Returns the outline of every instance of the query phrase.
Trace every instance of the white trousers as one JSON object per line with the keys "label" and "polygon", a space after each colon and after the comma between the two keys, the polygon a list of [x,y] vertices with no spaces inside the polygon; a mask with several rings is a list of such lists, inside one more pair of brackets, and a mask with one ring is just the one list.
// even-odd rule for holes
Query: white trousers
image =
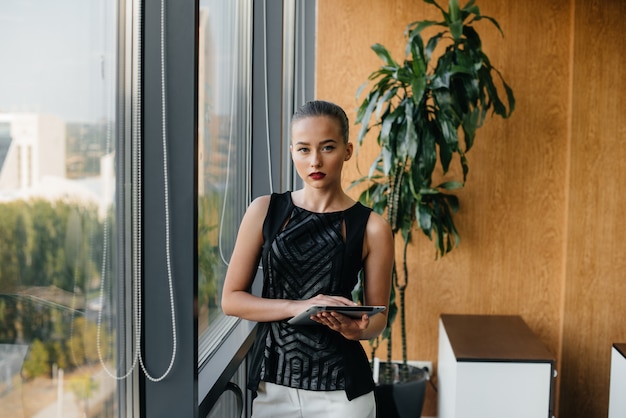
{"label": "white trousers", "polygon": [[260,382],[256,397],[253,402],[252,409],[252,418],[375,418],[376,413],[374,391],[349,401],[344,390],[334,391],[316,391],[296,389],[266,382]]}

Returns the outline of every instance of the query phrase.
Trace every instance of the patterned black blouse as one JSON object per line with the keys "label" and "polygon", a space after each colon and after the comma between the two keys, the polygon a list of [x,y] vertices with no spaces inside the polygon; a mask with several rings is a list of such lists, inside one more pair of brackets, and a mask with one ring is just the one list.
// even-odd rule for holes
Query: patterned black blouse
{"label": "patterned black blouse", "polygon": [[[281,194],[273,194],[264,225],[264,243],[262,259],[264,276],[263,296],[267,298],[286,299],[307,299],[319,294],[339,295],[349,298],[363,264],[362,253],[365,226],[371,210],[358,203],[345,211],[325,213],[310,212],[294,205],[288,192]],[[349,400],[373,390],[373,383],[367,358],[360,343],[347,340],[338,333],[323,326],[293,326],[284,321],[260,323],[251,356],[250,389],[256,390],[260,380],[300,389],[325,391],[346,390]]]}

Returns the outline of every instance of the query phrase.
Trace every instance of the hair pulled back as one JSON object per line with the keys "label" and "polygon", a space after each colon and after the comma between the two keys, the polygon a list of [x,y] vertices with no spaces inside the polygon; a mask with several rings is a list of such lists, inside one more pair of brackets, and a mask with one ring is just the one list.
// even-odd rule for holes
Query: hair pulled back
{"label": "hair pulled back", "polygon": [[310,117],[316,117],[325,116],[336,120],[340,127],[342,138],[343,136],[344,143],[348,143],[349,137],[349,122],[346,114],[341,107],[331,102],[320,100],[315,100],[304,103],[295,113],[292,119],[292,124],[300,120]]}

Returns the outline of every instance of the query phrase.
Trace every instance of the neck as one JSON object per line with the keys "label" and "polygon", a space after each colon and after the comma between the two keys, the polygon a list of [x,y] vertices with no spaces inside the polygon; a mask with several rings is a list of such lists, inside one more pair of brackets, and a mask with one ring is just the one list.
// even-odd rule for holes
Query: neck
{"label": "neck", "polygon": [[316,189],[306,185],[304,188],[292,193],[292,199],[296,205],[305,209],[315,212],[328,212],[341,211],[351,207],[355,202],[340,188],[332,190],[320,189]]}

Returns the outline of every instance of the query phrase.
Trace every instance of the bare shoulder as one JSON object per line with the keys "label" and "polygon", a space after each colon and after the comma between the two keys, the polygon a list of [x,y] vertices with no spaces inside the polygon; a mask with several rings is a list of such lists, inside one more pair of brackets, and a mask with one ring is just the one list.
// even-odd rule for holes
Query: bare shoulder
{"label": "bare shoulder", "polygon": [[366,227],[366,234],[372,238],[389,239],[393,238],[392,237],[391,228],[387,220],[377,213],[372,211],[368,219]]}
{"label": "bare shoulder", "polygon": [[390,225],[387,220],[377,213],[372,211],[369,217],[366,225],[365,238],[365,250],[368,254],[373,249],[379,250],[382,248],[393,247],[393,237]]}
{"label": "bare shoulder", "polygon": [[248,208],[248,211],[252,211],[257,212],[255,211],[267,212],[267,210],[269,206],[271,196],[269,195],[263,195],[254,199],[250,204]]}
{"label": "bare shoulder", "polygon": [[244,216],[243,223],[248,226],[255,225],[262,225],[264,219],[267,213],[269,207],[270,199],[270,195],[265,195],[256,198],[251,202],[246,211]]}

